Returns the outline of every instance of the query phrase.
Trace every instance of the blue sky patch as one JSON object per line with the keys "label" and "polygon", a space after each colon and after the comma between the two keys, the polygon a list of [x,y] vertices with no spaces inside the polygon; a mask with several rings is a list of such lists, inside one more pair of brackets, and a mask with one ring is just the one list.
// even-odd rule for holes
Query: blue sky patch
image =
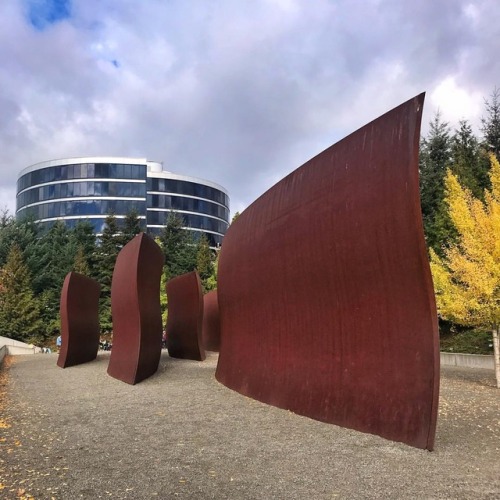
{"label": "blue sky patch", "polygon": [[27,15],[30,22],[36,29],[40,31],[57,22],[61,21],[70,17],[71,11],[71,0],[26,0],[27,10]]}

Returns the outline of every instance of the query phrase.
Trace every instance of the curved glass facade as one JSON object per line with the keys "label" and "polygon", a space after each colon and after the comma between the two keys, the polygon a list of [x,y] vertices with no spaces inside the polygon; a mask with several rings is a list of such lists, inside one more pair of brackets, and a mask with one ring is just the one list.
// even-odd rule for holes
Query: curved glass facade
{"label": "curved glass facade", "polygon": [[106,215],[112,211],[120,219],[134,209],[147,227],[148,233],[159,234],[170,213],[175,212],[182,217],[186,228],[197,233],[205,233],[212,247],[220,245],[229,224],[229,198],[224,188],[211,182],[170,173],[162,170],[161,164],[143,159],[97,157],[57,160],[36,164],[22,171],[17,181],[17,203],[16,216],[20,218],[29,215],[47,227],[56,220],[63,220],[70,228],[80,220],[87,219],[94,225],[96,233],[101,233]]}

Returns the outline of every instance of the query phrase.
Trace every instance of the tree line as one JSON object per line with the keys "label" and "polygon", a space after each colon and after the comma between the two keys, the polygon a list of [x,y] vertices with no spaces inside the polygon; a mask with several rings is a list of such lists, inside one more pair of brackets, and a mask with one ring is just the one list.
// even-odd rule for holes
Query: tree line
{"label": "tree line", "polygon": [[[58,333],[60,328],[59,307],[61,289],[66,274],[73,270],[97,280],[101,284],[100,312],[101,332],[107,333],[112,331],[111,303],[111,289],[112,275],[117,255],[123,246],[141,231],[141,222],[136,212],[132,211],[121,222],[112,213],[106,217],[102,236],[96,237],[91,222],[84,220],[77,223],[74,228],[69,228],[61,221],[56,221],[47,231],[30,219],[18,221],[5,210],[0,217],[0,335],[43,346]],[[200,276],[204,291],[216,288],[216,266],[217,252],[211,249],[205,235],[195,236],[195,232],[185,229],[183,218],[178,214],[172,212],[156,241],[165,253],[165,263],[161,287],[161,304],[165,312],[167,301],[164,285],[168,279],[196,269]]]}
{"label": "tree line", "polygon": [[[489,99],[485,99],[485,114],[481,126],[482,137],[477,138],[467,120],[461,120],[454,131],[438,112],[433,118],[427,135],[420,140],[420,194],[425,237],[430,252],[436,295],[440,318],[458,325],[487,327],[498,332],[500,293],[500,207],[500,183],[497,165],[500,153],[500,90],[495,88]],[[59,296],[64,277],[71,269],[93,277],[101,284],[101,327],[104,332],[111,331],[110,291],[113,268],[118,251],[142,229],[137,214],[132,212],[121,223],[111,214],[107,217],[102,236],[97,239],[89,222],[83,221],[70,230],[61,222],[57,222],[46,232],[31,220],[17,221],[6,212],[0,218],[0,335],[41,343],[59,330]],[[205,290],[215,289],[217,268],[216,253],[210,249],[206,237],[195,239],[192,232],[183,228],[183,220],[178,214],[171,214],[157,241],[165,253],[165,268],[162,279],[161,307],[166,308],[165,281],[173,277],[197,269]]]}
{"label": "tree line", "polygon": [[458,127],[452,135],[448,124],[437,114],[431,123],[428,135],[421,141],[420,164],[421,200],[424,230],[429,250],[437,306],[441,322],[446,321],[453,325],[485,328],[491,330],[497,385],[500,389],[500,352],[499,339],[500,317],[500,148],[500,90],[495,88],[489,100],[485,100],[485,116],[482,120],[482,138],[478,139],[473,133],[470,124],[465,120],[460,121]]}

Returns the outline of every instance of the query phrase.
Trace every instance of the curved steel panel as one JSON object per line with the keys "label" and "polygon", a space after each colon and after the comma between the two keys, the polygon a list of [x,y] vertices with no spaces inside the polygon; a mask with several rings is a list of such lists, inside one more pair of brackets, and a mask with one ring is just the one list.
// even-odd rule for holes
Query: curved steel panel
{"label": "curved steel panel", "polygon": [[202,344],[205,350],[218,352],[220,347],[220,331],[219,310],[218,305],[217,290],[213,290],[204,295],[203,300],[203,311],[202,334]]}
{"label": "curved steel panel", "polygon": [[403,104],[363,127],[318,155],[279,182],[244,211],[228,230],[221,250],[218,274],[218,289],[221,326],[221,345],[216,377],[223,384],[248,396],[316,419],[367,432],[422,448],[432,449],[436,425],[439,384],[439,363],[437,315],[423,232],[419,199],[418,164],[419,135],[424,93]]}
{"label": "curved steel panel", "polygon": [[203,297],[201,283],[198,273],[194,271],[174,278],[167,282],[166,287],[168,306],[168,312],[166,329],[167,335],[167,349],[171,357],[201,361],[205,359],[205,351],[202,344],[201,332],[203,313]]}
{"label": "curved steel panel", "polygon": [[95,280],[75,272],[71,272],[66,275],[62,289],[60,303],[61,331],[61,347],[57,362],[58,367],[64,368],[88,362],[94,360],[97,356],[99,345],[100,330],[99,319],[99,304],[100,286]]}
{"label": "curved steel panel", "polygon": [[161,354],[162,332],[162,323],[159,293],[164,257],[160,247],[147,234],[141,233],[124,246],[118,255],[113,274],[111,292],[111,302],[113,326],[113,343],[108,370],[108,375],[130,384],[135,384],[154,374],[157,370]]}

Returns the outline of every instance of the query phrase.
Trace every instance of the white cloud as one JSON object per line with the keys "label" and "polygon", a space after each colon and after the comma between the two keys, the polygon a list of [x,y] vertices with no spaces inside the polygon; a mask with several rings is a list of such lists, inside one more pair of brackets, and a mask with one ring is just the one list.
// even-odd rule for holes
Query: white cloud
{"label": "white cloud", "polygon": [[490,21],[500,15],[500,6],[495,0],[444,2],[356,1],[256,0],[252,2],[161,1],[109,0],[72,0],[71,16],[37,32],[26,18],[22,0],[2,0],[0,7],[0,190],[10,207],[14,206],[13,192],[18,172],[31,163],[68,156],[102,155],[139,156],[162,161],[171,170],[210,179],[228,188],[234,210],[242,209],[283,176],[326,147],[382,113],[421,92],[428,89],[423,128],[438,107],[452,124],[462,117],[474,120],[483,112],[482,98],[489,96],[500,73],[500,24]]}
{"label": "white cloud", "polygon": [[430,99],[433,106],[439,109],[442,114],[445,121],[456,124],[459,120],[466,119],[478,126],[484,106],[484,96],[478,91],[471,91],[459,86],[454,77],[451,76],[446,78],[437,85],[430,95]]}

